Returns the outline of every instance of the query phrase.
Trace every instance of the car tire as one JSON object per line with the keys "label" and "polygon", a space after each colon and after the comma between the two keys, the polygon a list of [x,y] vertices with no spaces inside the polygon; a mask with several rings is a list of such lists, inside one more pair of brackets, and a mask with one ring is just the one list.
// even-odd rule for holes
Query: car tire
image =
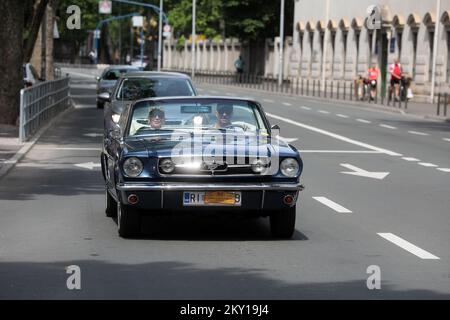
{"label": "car tire", "polygon": [[296,214],[296,206],[293,207],[272,213],[270,216],[270,225],[271,233],[272,237],[276,238],[285,239],[291,239],[295,230]]}
{"label": "car tire", "polygon": [[106,201],[105,199],[106,210],[105,208],[106,216],[109,217],[117,217],[117,203],[113,197],[110,194],[107,188],[105,188],[105,195]]}
{"label": "car tire", "polygon": [[100,102],[97,102],[97,108],[99,109],[103,109],[104,107],[104,103]]}
{"label": "car tire", "polygon": [[134,236],[138,236],[140,233],[140,225],[141,227],[140,219],[140,215],[138,211],[128,206],[124,205],[119,201],[117,204],[117,216],[118,232],[120,237],[125,238],[129,238]]}

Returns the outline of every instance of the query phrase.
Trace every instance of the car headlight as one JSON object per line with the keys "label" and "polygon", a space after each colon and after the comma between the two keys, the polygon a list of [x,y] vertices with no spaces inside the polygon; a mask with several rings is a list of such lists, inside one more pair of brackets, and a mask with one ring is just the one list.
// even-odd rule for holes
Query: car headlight
{"label": "car headlight", "polygon": [[168,174],[172,173],[175,169],[175,165],[173,161],[170,159],[164,159],[160,162],[159,167],[160,169],[163,173]]}
{"label": "car headlight", "polygon": [[112,117],[113,122],[117,124],[120,120],[120,116],[121,118],[120,114],[113,114]]}
{"label": "car headlight", "polygon": [[133,157],[129,158],[124,162],[123,167],[125,174],[130,177],[135,177],[139,176],[142,172],[143,170],[143,166],[142,161],[137,158]]}
{"label": "car headlight", "polygon": [[297,175],[299,171],[299,164],[297,160],[293,158],[287,158],[282,161],[280,166],[281,172],[284,176],[292,178],[297,176]]}

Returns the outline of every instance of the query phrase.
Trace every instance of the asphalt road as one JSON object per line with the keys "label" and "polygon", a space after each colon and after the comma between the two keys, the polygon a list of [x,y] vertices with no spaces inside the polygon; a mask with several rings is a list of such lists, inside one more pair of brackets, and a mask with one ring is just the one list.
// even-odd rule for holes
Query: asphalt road
{"label": "asphalt road", "polygon": [[[116,221],[105,216],[103,179],[98,165],[101,147],[102,111],[95,108],[95,83],[92,75],[79,71],[73,74],[72,93],[76,108],[65,114],[43,136],[27,155],[0,183],[0,299],[117,299],[440,299],[450,299],[450,126],[443,123],[379,111],[228,87],[200,85],[201,94],[251,96],[262,103],[271,123],[281,125],[281,136],[300,149],[305,163],[303,181],[306,186],[298,201],[296,233],[291,241],[275,241],[270,238],[267,219],[245,220],[202,218],[145,218],[144,223],[145,235],[139,239],[125,240],[117,236]],[[68,290],[66,267],[77,264],[81,270],[81,290]],[[367,284],[372,266],[380,270],[381,288],[369,290]],[[359,171],[361,175],[342,173]]]}

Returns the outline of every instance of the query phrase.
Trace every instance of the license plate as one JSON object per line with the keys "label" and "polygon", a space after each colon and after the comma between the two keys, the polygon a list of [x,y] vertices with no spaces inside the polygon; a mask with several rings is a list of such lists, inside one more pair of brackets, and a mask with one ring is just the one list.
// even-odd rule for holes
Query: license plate
{"label": "license plate", "polygon": [[242,198],[241,192],[215,191],[209,192],[183,192],[183,205],[186,206],[241,206]]}

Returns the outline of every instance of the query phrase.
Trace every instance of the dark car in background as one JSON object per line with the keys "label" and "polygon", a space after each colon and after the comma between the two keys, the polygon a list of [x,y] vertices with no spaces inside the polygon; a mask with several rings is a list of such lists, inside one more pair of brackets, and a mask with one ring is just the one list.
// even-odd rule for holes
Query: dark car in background
{"label": "dark car in background", "polygon": [[106,182],[106,214],[110,217],[117,216],[119,236],[125,237],[139,235],[142,215],[192,214],[196,216],[218,214],[226,216],[269,217],[272,236],[278,238],[291,238],[295,230],[296,206],[299,192],[303,189],[300,180],[303,164],[299,151],[294,147],[278,139],[278,126],[271,127],[259,103],[249,99],[218,97],[171,97],[140,100],[126,106],[119,123],[107,136],[101,158],[102,172]]}
{"label": "dark car in background", "polygon": [[181,96],[196,96],[197,92],[189,76],[180,73],[164,72],[141,71],[139,72],[132,72],[122,75],[111,92],[105,92],[98,96],[104,104],[104,126],[105,134],[118,123],[124,106],[136,100],[145,98],[156,97]]}
{"label": "dark car in background", "polygon": [[[122,74],[132,71],[138,71],[139,68],[131,66],[126,65],[122,66],[117,65],[111,66],[106,68],[102,73],[100,77],[96,77],[97,81],[98,81],[97,86],[97,95],[106,92],[110,92],[114,87],[117,81]],[[103,108],[105,102],[97,97],[97,108]]]}

